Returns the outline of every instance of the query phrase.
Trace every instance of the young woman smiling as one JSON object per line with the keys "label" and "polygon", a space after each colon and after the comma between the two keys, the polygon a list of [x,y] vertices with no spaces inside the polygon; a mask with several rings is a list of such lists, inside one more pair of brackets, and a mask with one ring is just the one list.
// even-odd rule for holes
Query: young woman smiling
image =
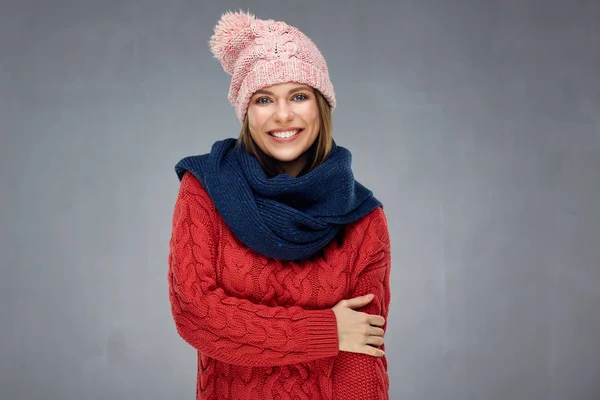
{"label": "young woman smiling", "polygon": [[350,151],[334,142],[331,113],[337,104],[325,61],[313,42],[296,28],[280,21],[256,19],[251,13],[224,13],[210,41],[211,50],[232,78],[228,96],[242,125],[240,137],[218,140],[206,154],[185,157],[174,167],[181,184],[174,208],[169,258],[169,295],[177,333],[198,352],[197,399],[388,399],[389,381],[383,341],[390,302],[390,241],[384,208],[371,191],[353,178]]}

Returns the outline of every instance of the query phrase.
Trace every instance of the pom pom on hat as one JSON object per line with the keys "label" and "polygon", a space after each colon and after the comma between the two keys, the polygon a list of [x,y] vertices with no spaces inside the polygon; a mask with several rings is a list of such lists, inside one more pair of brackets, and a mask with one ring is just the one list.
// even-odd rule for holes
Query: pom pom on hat
{"label": "pom pom on hat", "polygon": [[228,11],[221,16],[221,18],[214,29],[214,33],[209,42],[211,51],[218,60],[222,61],[224,57],[226,48],[232,39],[243,30],[249,27],[255,19],[254,15],[248,12],[232,12]]}

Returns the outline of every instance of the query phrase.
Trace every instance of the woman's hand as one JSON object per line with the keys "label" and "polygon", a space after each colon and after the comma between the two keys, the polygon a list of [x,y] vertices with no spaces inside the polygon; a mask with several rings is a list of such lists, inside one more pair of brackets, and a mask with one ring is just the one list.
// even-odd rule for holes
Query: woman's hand
{"label": "woman's hand", "polygon": [[342,351],[365,354],[381,358],[384,354],[383,350],[376,348],[384,344],[383,340],[384,330],[378,327],[385,325],[385,319],[381,316],[355,311],[352,309],[363,307],[373,299],[373,295],[368,295],[349,299],[345,299],[336,304],[333,308],[337,321],[339,344],[339,350]]}

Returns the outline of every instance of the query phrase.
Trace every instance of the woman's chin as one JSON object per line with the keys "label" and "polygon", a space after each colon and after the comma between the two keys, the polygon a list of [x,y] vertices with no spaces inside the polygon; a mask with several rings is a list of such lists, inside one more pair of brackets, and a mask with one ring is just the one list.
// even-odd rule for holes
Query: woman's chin
{"label": "woman's chin", "polygon": [[298,158],[303,154],[297,151],[293,152],[287,152],[277,151],[271,153],[271,156],[274,160],[278,162],[287,164],[292,163],[298,160]]}

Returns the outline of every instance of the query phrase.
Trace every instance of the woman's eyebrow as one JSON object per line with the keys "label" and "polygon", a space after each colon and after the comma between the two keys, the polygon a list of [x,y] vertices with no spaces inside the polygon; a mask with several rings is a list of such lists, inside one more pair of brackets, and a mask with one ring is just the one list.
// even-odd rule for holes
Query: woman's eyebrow
{"label": "woman's eyebrow", "polygon": [[[289,90],[288,94],[292,94],[291,93],[303,90],[310,90],[310,88],[303,86],[299,86]],[[260,89],[254,92],[255,96],[257,94],[261,94],[274,95],[274,93],[268,90],[264,89]]]}

